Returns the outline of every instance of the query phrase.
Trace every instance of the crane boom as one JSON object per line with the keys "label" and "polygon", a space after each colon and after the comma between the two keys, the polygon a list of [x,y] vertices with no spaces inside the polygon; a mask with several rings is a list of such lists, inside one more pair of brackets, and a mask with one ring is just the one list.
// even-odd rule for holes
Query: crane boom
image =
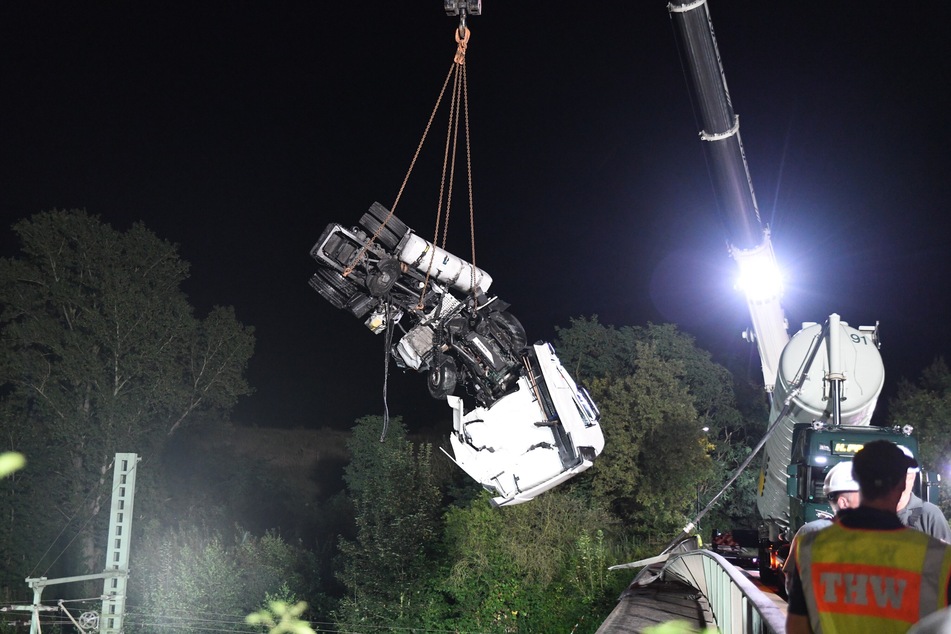
{"label": "crane boom", "polygon": [[674,0],[669,6],[691,91],[702,127],[700,137],[708,154],[721,215],[732,244],[739,249],[751,249],[760,245],[763,238],[763,230],[739,130],[739,120],[733,109],[706,2],[690,0]]}
{"label": "crane boom", "polygon": [[671,0],[668,5],[690,93],[701,125],[700,134],[731,256],[736,261],[752,324],[749,339],[755,341],[761,360],[763,377],[770,404],[768,432],[762,443],[764,453],[756,503],[761,519],[759,564],[762,572],[774,572],[783,556],[783,545],[803,522],[813,519],[825,501],[816,494],[815,485],[834,462],[847,459],[871,438],[885,437],[906,446],[912,445],[911,428],[878,429],[868,427],[884,382],[884,368],[878,349],[877,327],[851,327],[833,312],[823,324],[808,323],[791,337],[781,305],[782,285],[769,231],[761,221],[740,135],[739,120],[732,106],[706,0]]}
{"label": "crane boom", "polygon": [[[868,442],[888,439],[917,457],[918,447],[911,425],[884,427],[870,424],[884,381],[884,366],[879,352],[878,325],[851,327],[834,312],[822,323],[807,322],[790,338],[780,304],[781,284],[764,291],[746,285],[744,289],[771,404],[766,433],[719,493],[698,513],[660,555],[664,558],[687,536],[762,449],[763,457],[757,494],[758,530],[752,531],[745,527],[726,538],[715,528],[712,549],[737,565],[759,568],[761,582],[783,588],[784,564],[794,533],[806,523],[828,514],[828,500],[822,483],[832,466],[851,459]],[[701,121],[701,135],[731,252],[742,275],[776,268],[768,230],[761,222],[739,133],[739,120],[732,108],[706,0],[670,0],[668,6],[688,85]],[[646,565],[630,587],[648,585],[652,579],[663,579],[668,567],[658,573]],[[936,474],[926,473],[917,489],[924,498],[936,494]],[[627,564],[634,568],[662,560],[658,558]]]}
{"label": "crane boom", "polygon": [[733,109],[707,5],[706,0],[674,0],[668,5],[690,90],[702,127],[699,134],[707,157],[722,222],[728,239],[730,252],[740,271],[740,284],[743,288],[752,322],[749,338],[755,340],[761,361],[765,388],[770,394],[774,387],[781,353],[789,340],[786,320],[781,306],[782,286],[770,239],[769,230],[762,225],[740,135],[739,119]]}

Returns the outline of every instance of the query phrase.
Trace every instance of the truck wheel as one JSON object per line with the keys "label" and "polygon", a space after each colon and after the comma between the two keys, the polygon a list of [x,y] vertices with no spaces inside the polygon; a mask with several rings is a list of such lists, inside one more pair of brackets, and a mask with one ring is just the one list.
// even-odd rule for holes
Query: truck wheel
{"label": "truck wheel", "polygon": [[[407,225],[392,214],[377,237],[377,242],[390,251],[394,250],[409,229]],[[387,209],[378,203],[374,203],[367,212],[360,218],[360,225],[372,235],[380,228],[389,213]]]}
{"label": "truck wheel", "polygon": [[317,272],[324,280],[343,295],[348,297],[359,290],[359,285],[355,282],[353,277],[347,278],[335,270],[329,269],[321,269]]}
{"label": "truck wheel", "polygon": [[495,314],[492,319],[504,339],[503,341],[513,353],[527,346],[527,336],[524,328],[517,318],[506,310]]}
{"label": "truck wheel", "polygon": [[454,391],[458,380],[458,371],[455,363],[451,357],[444,355],[438,355],[434,361],[434,365],[429,372],[428,379],[428,383],[429,391],[432,397],[440,400],[443,399]]}
{"label": "truck wheel", "polygon": [[379,297],[384,295],[389,292],[396,283],[401,273],[399,261],[389,258],[381,261],[378,266],[377,270],[368,275],[366,285],[372,296]]}
{"label": "truck wheel", "polygon": [[335,287],[321,275],[321,271],[312,276],[309,283],[319,294],[336,308],[341,309],[345,308],[350,295],[345,295]]}

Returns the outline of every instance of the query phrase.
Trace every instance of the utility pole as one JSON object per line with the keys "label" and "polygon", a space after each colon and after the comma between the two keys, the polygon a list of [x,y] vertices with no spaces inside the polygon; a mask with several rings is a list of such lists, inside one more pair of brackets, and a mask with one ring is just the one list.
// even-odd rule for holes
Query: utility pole
{"label": "utility pole", "polygon": [[120,634],[122,630],[128,576],[132,517],[138,456],[131,453],[116,454],[114,470],[113,490],[107,547],[107,552],[105,571],[122,571],[123,575],[104,579],[102,608],[100,614],[100,634]]}
{"label": "utility pole", "polygon": [[55,579],[43,577],[26,579],[27,584],[34,590],[33,606],[12,606],[16,609],[28,609],[32,611],[30,634],[40,634],[39,611],[60,609],[41,605],[41,596],[44,588],[52,585],[102,579],[104,583],[99,624],[99,634],[120,634],[122,630],[127,586],[130,538],[137,464],[139,459],[135,453],[119,453],[115,455],[112,497],[105,568],[102,573]]}

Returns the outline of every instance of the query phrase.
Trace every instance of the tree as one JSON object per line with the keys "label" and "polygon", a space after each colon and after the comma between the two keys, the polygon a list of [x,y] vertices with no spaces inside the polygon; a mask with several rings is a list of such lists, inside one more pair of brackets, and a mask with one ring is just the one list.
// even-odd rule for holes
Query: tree
{"label": "tree", "polygon": [[634,371],[635,347],[637,333],[634,328],[628,327],[617,329],[613,326],[605,326],[599,323],[597,315],[587,318],[570,318],[570,328],[556,327],[557,339],[556,347],[561,361],[578,381],[587,382],[595,378],[618,377],[630,374]]}
{"label": "tree", "polygon": [[337,620],[342,625],[364,628],[376,625],[423,624],[441,609],[431,585],[438,556],[436,548],[441,530],[439,507],[441,496],[434,480],[432,466],[432,446],[428,444],[416,446],[406,438],[405,428],[400,418],[392,419],[385,442],[379,441],[382,417],[368,416],[358,420],[349,443],[351,462],[346,466],[344,480],[355,510],[356,536],[354,540],[341,540],[340,547],[343,558],[338,577],[348,591],[341,603]]}
{"label": "tree", "polygon": [[312,585],[316,564],[313,555],[298,545],[290,544],[271,531],[260,538],[238,529],[232,543],[225,542],[217,532],[194,526],[171,530],[154,525],[145,531],[131,562],[136,572],[130,579],[130,602],[126,631],[137,633],[197,631],[212,627],[217,631],[260,632],[244,623],[244,616],[270,599],[296,603],[298,597],[317,592]]}
{"label": "tree", "polygon": [[[951,454],[951,372],[943,358],[938,357],[929,367],[924,369],[916,384],[904,379],[899,383],[897,395],[889,401],[888,408],[890,424],[901,426],[908,424],[914,427],[918,438],[923,467],[927,470],[939,471],[946,478],[951,464],[948,459]],[[945,485],[941,490],[940,504],[946,516],[951,516],[951,493]]]}
{"label": "tree", "polygon": [[[605,451],[592,469],[592,490],[635,530],[647,535],[672,529],[695,511],[700,497],[712,496],[749,451],[749,427],[763,423],[748,421],[737,409],[733,379],[726,369],[712,361],[710,354],[696,347],[693,338],[669,324],[616,328],[599,324],[597,317],[572,319],[570,328],[558,330],[557,348],[563,362],[579,380],[587,382],[601,410],[606,441]],[[717,521],[747,519],[753,514],[754,486],[746,482],[730,491],[718,508],[727,509]],[[755,474],[749,473],[746,480],[751,481]]]}
{"label": "tree", "polygon": [[[602,532],[597,529],[611,523],[608,515],[584,498],[560,488],[546,493],[527,504],[495,509],[489,503],[489,495],[484,493],[464,507],[454,507],[447,511],[445,537],[447,554],[452,564],[445,586],[452,598],[452,613],[443,624],[444,629],[455,631],[501,632],[524,631],[532,632],[593,631],[613,605],[620,589],[618,581],[626,585],[630,578],[628,572],[609,576],[607,558]],[[583,620],[586,626],[576,627]]]}
{"label": "tree", "polygon": [[629,376],[598,379],[592,383],[592,394],[602,408],[606,439],[604,452],[593,470],[593,488],[596,495],[609,503],[615,514],[627,523],[636,534],[663,536],[684,522],[685,515],[693,508],[697,484],[710,474],[711,464],[708,452],[711,448],[706,441],[689,392],[678,380],[679,364],[661,359],[651,344],[639,343],[635,373]]}
{"label": "tree", "polygon": [[[240,396],[251,392],[243,376],[254,346],[253,330],[237,321],[232,308],[215,307],[204,319],[195,315],[180,287],[188,275],[189,264],[181,259],[176,246],[160,239],[139,223],[123,233],[82,211],[43,212],[13,225],[21,244],[22,256],[0,260],[0,380],[5,441],[31,458],[31,466],[3,494],[4,537],[15,527],[32,526],[36,542],[50,543],[64,516],[49,512],[54,506],[81,526],[109,501],[109,466],[116,451],[136,451],[148,460],[154,458],[167,437],[210,412],[228,410]],[[79,538],[82,553],[75,575],[103,566],[93,540],[104,539],[104,516],[88,524]],[[4,553],[3,567],[22,582],[23,562],[37,560],[40,552]],[[154,474],[143,473],[138,483],[146,489]],[[53,517],[59,525],[53,529],[43,518]]]}

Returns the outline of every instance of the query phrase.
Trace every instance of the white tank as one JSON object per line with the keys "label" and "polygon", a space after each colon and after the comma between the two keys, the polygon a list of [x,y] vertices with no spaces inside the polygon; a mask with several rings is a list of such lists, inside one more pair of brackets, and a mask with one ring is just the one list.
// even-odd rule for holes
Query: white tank
{"label": "white tank", "polygon": [[[431,276],[440,281],[449,285],[462,292],[467,293],[472,290],[473,274],[473,268],[470,263],[450,253],[409,231],[404,239],[398,254],[399,260],[411,266],[425,275],[428,269]],[[480,268],[475,267],[475,283],[483,292],[487,292],[492,282],[491,276]]]}
{"label": "white tank", "polygon": [[[832,422],[832,406],[828,396],[830,388],[825,379],[830,369],[830,352],[827,339],[822,340],[810,367],[804,368],[812,345],[822,332],[821,324],[809,324],[793,336],[782,352],[776,382],[770,420],[775,422],[801,373],[805,371],[806,377],[800,393],[793,398],[788,413],[767,441],[765,448],[765,463],[761,475],[758,507],[762,517],[781,521],[788,518],[788,500],[786,491],[787,469],[790,460],[793,428],[795,423]],[[878,348],[870,333],[855,329],[842,322],[830,319],[837,331],[838,346],[838,360],[832,355],[833,363],[837,363],[844,380],[842,389],[844,398],[841,402],[841,424],[846,425],[868,425],[884,383],[884,368]]]}

